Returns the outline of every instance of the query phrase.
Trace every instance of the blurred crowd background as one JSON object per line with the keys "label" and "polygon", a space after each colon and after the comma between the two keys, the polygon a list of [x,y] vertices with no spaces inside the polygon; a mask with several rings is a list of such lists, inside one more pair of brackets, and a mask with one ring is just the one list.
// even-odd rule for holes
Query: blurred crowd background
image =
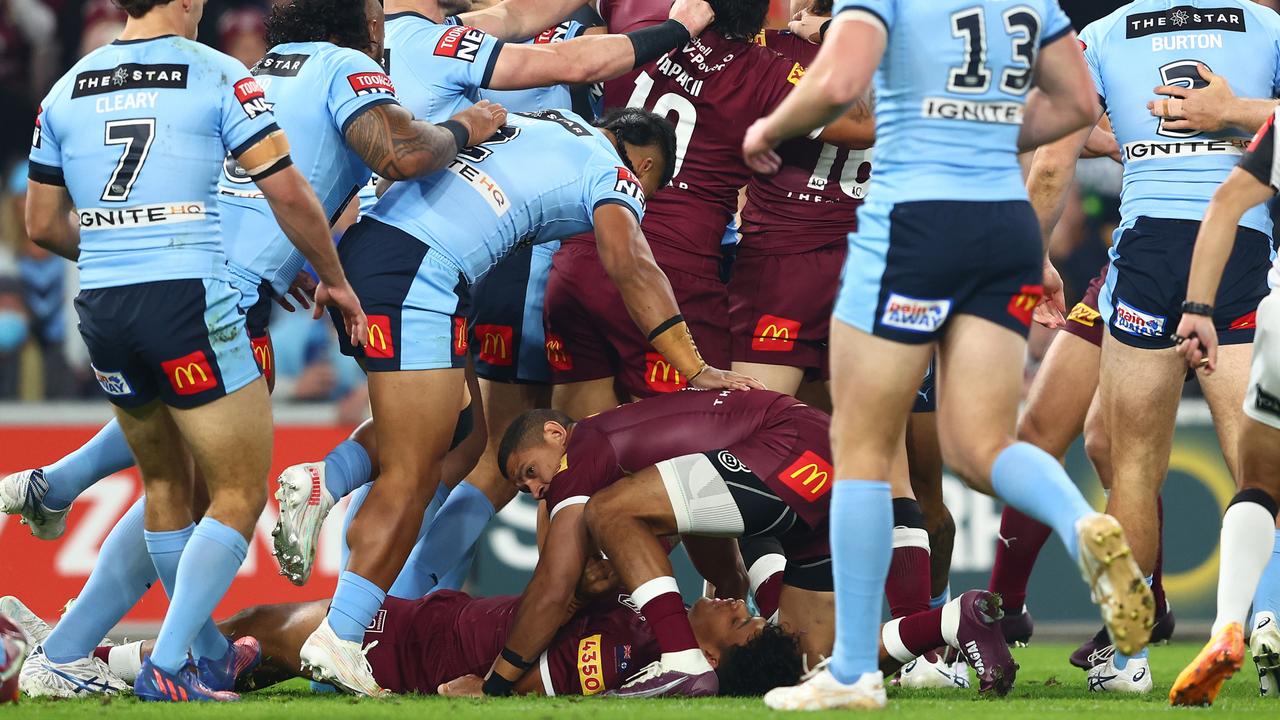
{"label": "blurred crowd background", "polygon": [[[79,58],[113,39],[123,26],[125,14],[109,0],[0,0],[0,169],[0,400],[33,402],[101,398],[76,329],[71,300],[77,291],[75,266],[34,246],[25,236],[22,221],[26,176],[26,158],[36,107],[51,84]],[[336,404],[339,423],[357,422],[367,409],[362,379],[354,364],[340,360],[328,322],[311,322],[307,313],[288,313],[277,307],[271,326],[277,352],[277,401]],[[1105,260],[1107,248],[1119,218],[1120,165],[1108,159],[1081,161],[1077,187],[1053,241],[1054,258],[1066,282],[1068,305],[1077,300]],[[265,51],[264,22],[273,0],[208,0],[198,38],[251,66]],[[1122,3],[1084,0],[1061,0],[1078,29]],[[1028,359],[1028,379],[1033,375],[1049,333],[1035,333]],[[787,0],[775,0],[770,24],[783,25],[787,19]],[[1280,6],[1280,0],[1268,0],[1267,5]]]}

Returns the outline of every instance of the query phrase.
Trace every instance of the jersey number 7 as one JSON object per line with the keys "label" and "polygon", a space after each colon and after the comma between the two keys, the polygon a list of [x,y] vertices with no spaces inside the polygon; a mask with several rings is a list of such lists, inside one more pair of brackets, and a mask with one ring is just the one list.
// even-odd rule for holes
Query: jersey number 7
{"label": "jersey number 7", "polygon": [[125,148],[101,195],[101,201],[122,202],[127,200],[147,158],[155,136],[155,118],[150,118],[109,121],[105,124],[104,145],[124,145]]}

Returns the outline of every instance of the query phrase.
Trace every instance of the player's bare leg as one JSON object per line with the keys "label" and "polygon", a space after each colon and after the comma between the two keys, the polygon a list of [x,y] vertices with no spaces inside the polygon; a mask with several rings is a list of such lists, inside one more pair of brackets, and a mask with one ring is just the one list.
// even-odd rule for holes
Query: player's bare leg
{"label": "player's bare leg", "polygon": [[789,366],[736,361],[732,365],[732,371],[756,378],[768,389],[794,396],[796,395],[804,379],[804,369]]}
{"label": "player's bare leg", "polygon": [[620,403],[615,387],[615,380],[611,377],[594,380],[555,385],[552,394],[552,406],[573,418],[580,419],[615,407]]}
{"label": "player's bare leg", "polygon": [[954,519],[945,504],[942,491],[943,466],[935,413],[911,413],[908,421],[906,437],[906,451],[912,492],[923,513],[930,546],[930,584],[931,606],[945,601],[949,585],[949,578],[956,528]]}

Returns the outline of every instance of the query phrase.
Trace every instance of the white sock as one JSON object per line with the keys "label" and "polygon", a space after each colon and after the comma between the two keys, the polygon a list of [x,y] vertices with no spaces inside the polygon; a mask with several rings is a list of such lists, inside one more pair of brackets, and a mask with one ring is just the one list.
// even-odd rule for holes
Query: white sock
{"label": "white sock", "polygon": [[662,653],[660,659],[664,670],[674,670],[690,674],[699,674],[714,671],[701,649],[689,649],[670,653]]}
{"label": "white sock", "polygon": [[108,665],[111,671],[122,680],[131,684],[136,680],[142,663],[142,641],[136,641],[110,648],[108,655]]}
{"label": "white sock", "polygon": [[915,659],[914,653],[907,649],[900,636],[899,627],[903,618],[899,618],[890,621],[882,626],[881,635],[881,641],[889,655],[900,662],[907,663]]}
{"label": "white sock", "polygon": [[1217,614],[1212,630],[1214,635],[1231,622],[1244,623],[1257,585],[1272,554],[1275,541],[1275,518],[1260,504],[1246,501],[1232,504],[1224,515],[1220,539],[1221,555],[1217,599]]}
{"label": "white sock", "polygon": [[949,647],[959,649],[959,644],[957,636],[961,614],[960,603],[961,598],[957,598],[945,604],[942,609],[941,620],[941,635]]}

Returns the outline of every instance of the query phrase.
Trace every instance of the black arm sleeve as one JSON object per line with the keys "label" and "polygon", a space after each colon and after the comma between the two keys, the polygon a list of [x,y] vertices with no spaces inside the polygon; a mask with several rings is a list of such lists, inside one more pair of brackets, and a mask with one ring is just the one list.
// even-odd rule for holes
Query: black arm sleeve
{"label": "black arm sleeve", "polygon": [[1239,167],[1275,191],[1277,187],[1275,175],[1275,114],[1273,113],[1258,132],[1241,159]]}

